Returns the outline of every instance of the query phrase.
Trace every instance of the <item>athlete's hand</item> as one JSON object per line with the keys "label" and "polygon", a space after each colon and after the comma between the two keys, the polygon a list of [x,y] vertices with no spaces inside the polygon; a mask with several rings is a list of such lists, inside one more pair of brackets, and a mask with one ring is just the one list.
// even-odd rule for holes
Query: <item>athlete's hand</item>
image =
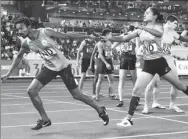
{"label": "athlete's hand", "polygon": [[9,76],[9,74],[6,74],[1,76],[2,81],[7,80]]}
{"label": "athlete's hand", "polygon": [[88,68],[88,70],[92,71],[90,70],[92,70],[92,66],[91,64]]}
{"label": "athlete's hand", "polygon": [[184,30],[181,34],[181,36],[185,36],[188,35],[188,30]]}
{"label": "athlete's hand", "polygon": [[89,37],[87,38],[94,39],[97,37],[92,34],[87,36]]}
{"label": "athlete's hand", "polygon": [[106,64],[107,69],[110,70],[111,69],[111,65],[110,64]]}

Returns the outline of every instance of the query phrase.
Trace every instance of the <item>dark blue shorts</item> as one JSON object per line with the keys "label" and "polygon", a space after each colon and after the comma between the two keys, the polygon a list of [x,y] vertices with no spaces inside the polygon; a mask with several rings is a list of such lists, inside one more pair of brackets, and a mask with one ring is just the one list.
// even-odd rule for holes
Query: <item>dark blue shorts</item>
{"label": "dark blue shorts", "polygon": [[52,79],[55,79],[58,74],[62,79],[68,90],[72,90],[77,88],[78,87],[75,81],[75,79],[72,73],[72,70],[70,65],[60,71],[53,71],[47,68],[48,67],[43,67],[39,73],[35,78],[40,81],[40,83],[44,86],[49,83]]}
{"label": "dark blue shorts", "polygon": [[113,74],[114,73],[114,69],[112,59],[106,59],[107,63],[111,65],[111,69],[107,69],[107,68],[104,62],[100,59],[99,58],[98,65],[98,73],[101,74]]}
{"label": "dark blue shorts", "polygon": [[[84,72],[85,74],[88,69],[90,65],[90,58],[82,58],[81,69],[82,74]],[[92,66],[92,71],[94,74],[94,67],[95,63],[93,59]]]}
{"label": "dark blue shorts", "polygon": [[168,73],[171,69],[168,64],[165,58],[161,57],[161,58],[150,60],[144,60],[144,64],[143,71],[149,73],[153,75],[158,74],[160,76],[162,76]]}
{"label": "dark blue shorts", "polygon": [[120,69],[129,70],[135,70],[136,68],[136,55],[128,55],[122,54],[120,57]]}

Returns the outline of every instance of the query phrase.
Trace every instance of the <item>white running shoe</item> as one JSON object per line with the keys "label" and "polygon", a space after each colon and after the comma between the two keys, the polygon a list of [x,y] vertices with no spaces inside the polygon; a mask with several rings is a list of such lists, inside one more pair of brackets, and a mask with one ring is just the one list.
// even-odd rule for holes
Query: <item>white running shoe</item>
{"label": "white running shoe", "polygon": [[173,106],[169,106],[170,111],[171,110],[175,110],[173,111],[180,113],[181,113],[185,112],[176,105],[171,105]]}
{"label": "white running shoe", "polygon": [[144,114],[148,114],[149,112],[149,108],[148,107],[144,107],[143,111],[141,112]]}
{"label": "white running shoe", "polygon": [[119,123],[117,123],[117,126],[120,127],[128,127],[133,125],[133,122],[130,120],[126,118],[125,118]]}
{"label": "white running shoe", "polygon": [[92,95],[92,99],[95,99],[97,102],[99,99],[100,98],[95,95]]}
{"label": "white running shoe", "polygon": [[152,106],[152,108],[165,109],[165,107],[158,103],[153,103]]}

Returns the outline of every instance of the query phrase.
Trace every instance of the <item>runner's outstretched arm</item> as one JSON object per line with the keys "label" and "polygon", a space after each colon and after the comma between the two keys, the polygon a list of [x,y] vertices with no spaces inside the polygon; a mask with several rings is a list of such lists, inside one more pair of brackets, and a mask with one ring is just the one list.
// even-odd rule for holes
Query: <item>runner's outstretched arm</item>
{"label": "runner's outstretched arm", "polygon": [[90,35],[86,35],[75,33],[67,33],[57,32],[52,29],[45,29],[46,36],[47,34],[49,37],[64,38],[71,38],[69,37],[74,38],[80,39],[85,38],[96,38],[94,36]]}

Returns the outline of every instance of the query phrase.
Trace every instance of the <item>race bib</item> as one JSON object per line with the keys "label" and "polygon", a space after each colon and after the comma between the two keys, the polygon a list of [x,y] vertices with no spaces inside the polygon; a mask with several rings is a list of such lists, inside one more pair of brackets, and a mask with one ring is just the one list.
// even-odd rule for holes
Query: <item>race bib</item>
{"label": "race bib", "polygon": [[158,50],[158,46],[156,44],[149,42],[145,42],[144,45],[145,52],[149,52],[150,53],[159,51]]}
{"label": "race bib", "polygon": [[105,54],[106,57],[111,57],[112,55],[112,51],[106,51]]}
{"label": "race bib", "polygon": [[135,45],[131,42],[125,44],[123,44],[121,48],[122,51],[125,52],[133,51],[134,47],[132,46]]}
{"label": "race bib", "polygon": [[162,49],[164,53],[170,53],[171,49],[171,45],[169,44],[163,43],[163,48]]}
{"label": "race bib", "polygon": [[132,42],[129,42],[127,47],[127,51],[132,51],[133,50],[133,46]]}
{"label": "race bib", "polygon": [[55,49],[51,48],[48,48],[44,50],[40,52],[39,52],[41,56],[43,59],[48,59],[46,60],[50,59],[56,55],[57,55],[57,51],[56,53]]}
{"label": "race bib", "polygon": [[93,48],[87,48],[86,51],[88,53],[92,53],[93,52]]}

